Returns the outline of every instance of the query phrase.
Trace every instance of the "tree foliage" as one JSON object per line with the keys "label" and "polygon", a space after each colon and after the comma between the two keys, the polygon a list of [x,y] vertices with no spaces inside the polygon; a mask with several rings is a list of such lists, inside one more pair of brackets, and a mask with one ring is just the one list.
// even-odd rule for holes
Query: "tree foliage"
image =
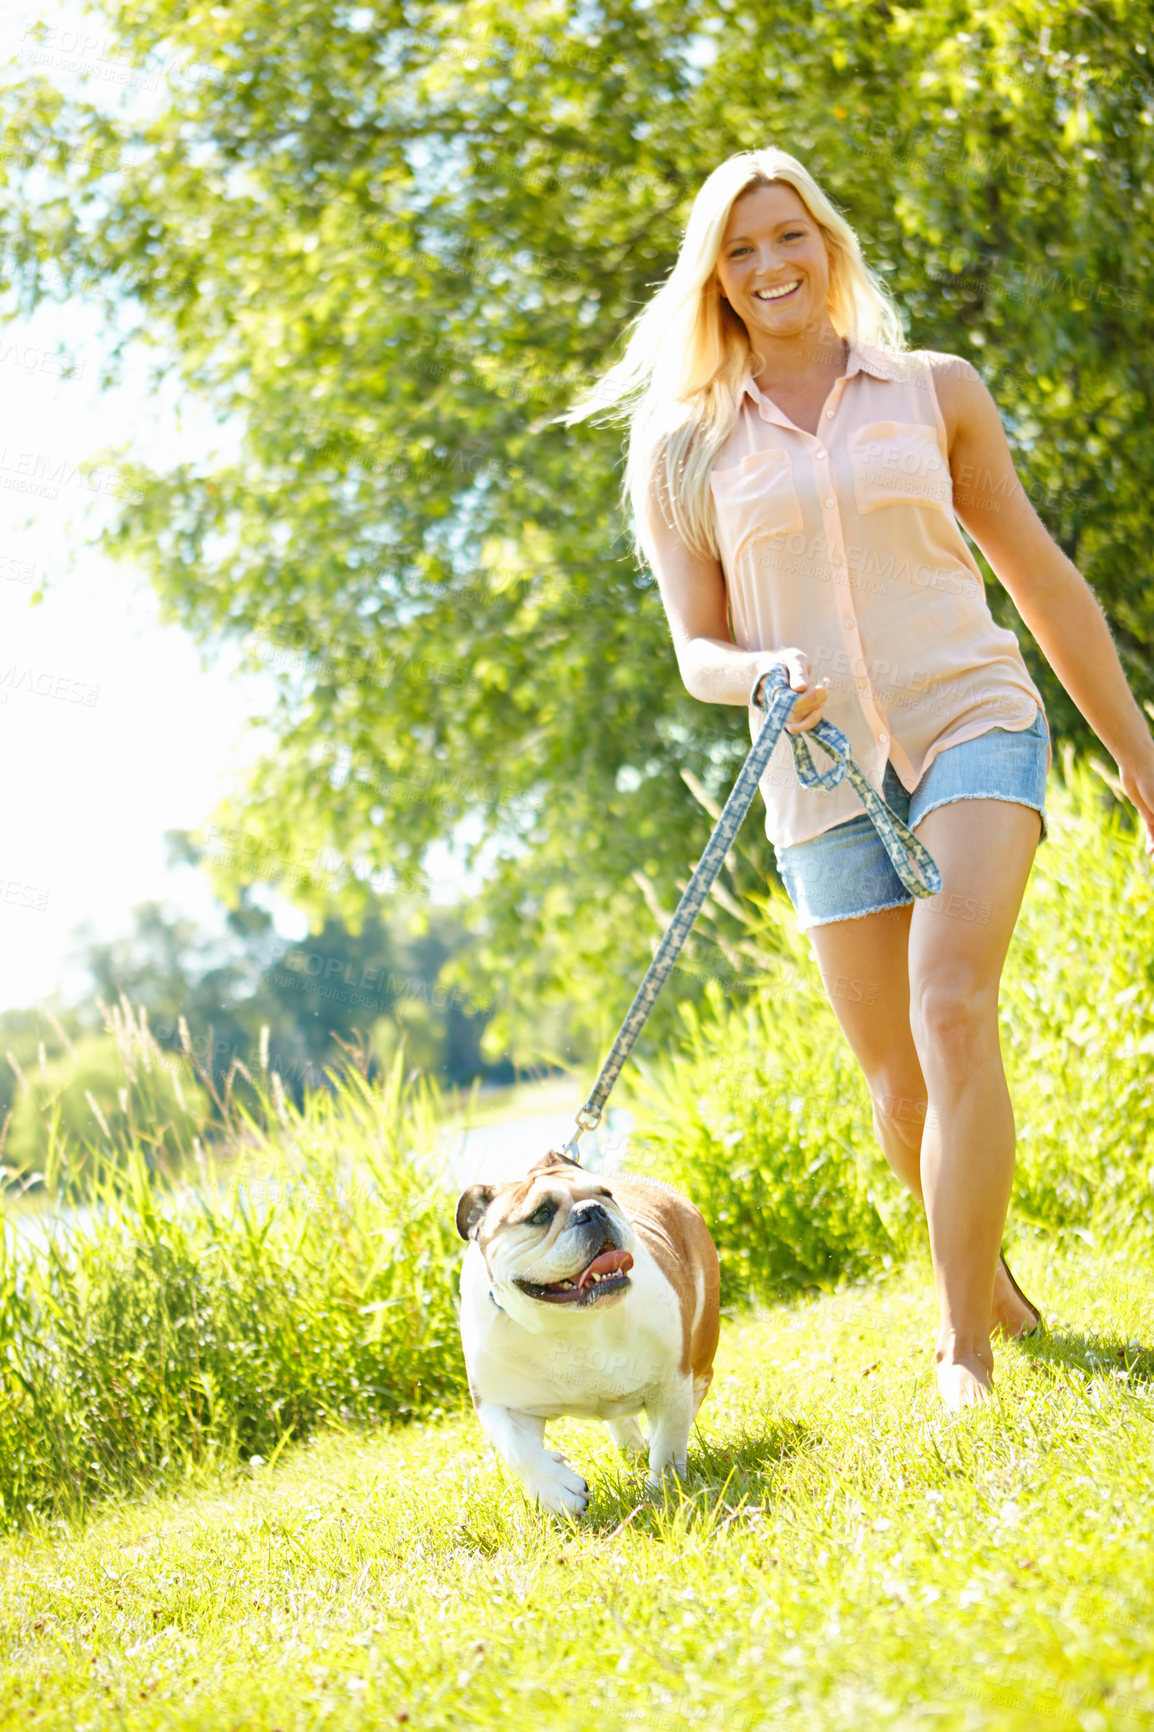
{"label": "tree foliage", "polygon": [[[397,905],[374,897],[354,933],[335,915],[326,916],[319,932],[298,941],[285,940],[245,885],[220,934],[210,936],[185,915],[152,901],[136,906],[128,933],[103,940],[84,927],[75,934],[75,962],[89,978],[94,991],[79,1003],[0,1012],[0,1156],[10,1168],[41,1164],[53,1134],[82,1142],[99,1124],[87,1096],[93,1094],[114,1132],[128,1124],[129,1105],[117,1097],[128,1070],[136,1124],[161,1123],[161,1074],[153,1078],[128,1035],[142,1013],[164,1066],[179,1076],[189,1107],[210,1106],[202,1080],[219,1100],[231,1093],[253,1107],[252,1078],[271,1067],[296,1103],[368,1047],[370,1075],[388,1070],[403,1041],[406,1071],[416,1068],[443,1089],[467,1087],[475,1080],[503,1083],[515,1080],[509,1063],[487,1064],[481,1056],[481,1037],[493,1009],[443,978],[447,964],[470,939],[456,910],[404,899]],[[195,864],[201,852],[185,832],[169,832],[171,853]],[[185,1122],[180,1090],[169,1087],[176,1125]],[[137,1099],[140,1070],[149,1080]],[[562,1029],[541,1032],[559,1042]],[[219,1114],[213,1131],[225,1129]]]}
{"label": "tree foliage", "polygon": [[[286,889],[319,922],[332,907],[355,921],[367,898],[363,867],[415,873],[434,843],[461,832],[490,876],[472,911],[478,942],[455,965],[476,991],[500,995],[491,1041],[528,1057],[542,1005],[562,1005],[585,1042],[611,1031],[657,936],[652,905],[671,907],[709,828],[681,769],[718,793],[749,745],[742,711],[701,705],[682,692],[656,587],[632,562],[618,505],[620,432],[551,422],[619,351],[623,330],[670,268],[695,188],[732,151],[776,141],[803,158],[845,210],[908,317],[911,342],[974,360],[1000,403],[1028,492],[1103,601],[1138,695],[1154,696],[1154,588],[1143,570],[1154,505],[1150,342],[1145,314],[1154,87],[1146,50],[1151,0],[1008,0],[994,8],[968,0],[829,0],[815,8],[721,0],[464,0],[448,5],[382,0],[356,7],[282,1],[103,0],[102,15],[142,85],[126,110],[29,75],[8,92],[1,250],[8,284],[26,307],[55,290],[100,295],[244,436],[235,458],[156,470],[137,452],[118,457],[125,492],[109,544],[147,565],[168,611],[201,638],[238,637],[279,679],[278,747],[222,814],[283,867],[323,846],[347,863],[336,893],[299,880]],[[1057,732],[1085,740],[1084,725],[1029,641],[1024,646]],[[736,889],[769,868],[761,821],[751,818]],[[990,583],[997,618],[1020,625],[1003,591]],[[699,969],[725,953],[694,940]]]}

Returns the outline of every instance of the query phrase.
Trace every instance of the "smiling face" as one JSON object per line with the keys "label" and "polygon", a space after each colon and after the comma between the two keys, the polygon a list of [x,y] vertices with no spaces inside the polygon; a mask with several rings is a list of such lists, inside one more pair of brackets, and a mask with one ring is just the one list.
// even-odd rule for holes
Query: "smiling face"
{"label": "smiling face", "polygon": [[478,1185],[465,1192],[458,1203],[457,1226],[463,1237],[477,1239],[499,1303],[513,1312],[526,1304],[581,1311],[603,1307],[629,1290],[635,1240],[632,1225],[605,1184],[595,1175],[552,1151],[521,1180],[498,1187]]}
{"label": "smiling face", "polygon": [[756,187],[738,197],[731,209],[716,263],[716,277],[732,309],[743,322],[756,349],[761,337],[780,340],[833,331],[827,310],[830,273],[825,240],[817,223],[792,185],[779,182]]}

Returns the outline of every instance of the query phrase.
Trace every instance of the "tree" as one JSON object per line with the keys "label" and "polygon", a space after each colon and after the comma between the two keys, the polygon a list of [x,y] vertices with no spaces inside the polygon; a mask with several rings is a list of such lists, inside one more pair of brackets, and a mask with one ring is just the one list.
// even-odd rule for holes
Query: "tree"
{"label": "tree", "polygon": [[[1143,574],[1154,492],[1149,340],[1140,286],[1147,273],[1153,83],[1141,42],[1150,0],[893,6],[881,0],[744,9],[733,0],[464,0],[451,7],[389,0],[348,10],[297,0],[189,8],[170,0],[103,0],[109,33],[159,86],[150,114],[117,113],[30,76],[9,93],[0,248],[22,305],[83,286],[170,351],[159,360],[246,428],[240,459],[158,473],[136,455],[116,458],[124,492],[109,544],[147,564],[168,613],[205,640],[236,636],[281,679],[278,749],[219,815],[273,859],[288,892],[315,920],[361,917],[374,872],[407,878],[466,817],[492,876],[469,913],[478,942],[453,965],[479,995],[501,980],[494,1049],[533,1054],[543,1006],[561,1009],[580,1052],[613,1031],[657,935],[643,896],[670,908],[709,828],[680,771],[719,792],[749,745],[741,713],[699,705],[681,691],[655,586],[631,562],[617,505],[619,434],[551,421],[618,352],[623,327],[669,269],[696,185],[725,154],[773,139],[801,156],[840,202],[909,315],[911,340],[975,360],[1000,401],[1028,489],[1059,540],[1098,590],[1138,694],[1153,696],[1154,588]],[[1057,732],[1086,741],[1074,709],[1027,642]],[[752,820],[735,888],[755,883],[770,861]],[[335,890],[296,868],[324,848],[342,864]],[[653,1028],[668,1028],[678,993],[667,989]],[[990,588],[998,619],[1018,624],[1007,597]]]}
{"label": "tree", "polygon": [[[403,1038],[409,1063],[451,1086],[515,1080],[512,1066],[483,1059],[480,1042],[492,1008],[442,979],[446,964],[468,939],[452,909],[371,904],[355,936],[338,918],[327,918],[320,932],[296,943],[284,940],[244,885],[222,936],[209,936],[184,915],[152,901],[136,907],[130,932],[111,940],[96,940],[88,928],[77,932],[73,959],[91,978],[95,996],[88,1002],[0,1013],[0,1125],[13,1110],[3,1159],[26,1164],[31,1145],[42,1151],[51,1102],[61,1099],[64,1124],[76,1137],[90,1134],[97,1123],[84,1091],[93,1092],[114,1130],[119,1120],[117,1098],[125,1067],[118,1050],[128,1014],[144,1015],[166,1063],[175,1067],[190,1103],[208,1101],[198,1079],[207,1073],[218,1093],[247,1093],[238,1062],[254,1075],[261,1062],[262,1029],[268,1029],[267,1059],[295,1099],[348,1062],[348,1049],[368,1035],[377,1065],[387,1065]],[[169,832],[171,854],[195,864],[200,851],[186,832]],[[120,1021],[117,1039],[104,1028],[114,1011]]]}

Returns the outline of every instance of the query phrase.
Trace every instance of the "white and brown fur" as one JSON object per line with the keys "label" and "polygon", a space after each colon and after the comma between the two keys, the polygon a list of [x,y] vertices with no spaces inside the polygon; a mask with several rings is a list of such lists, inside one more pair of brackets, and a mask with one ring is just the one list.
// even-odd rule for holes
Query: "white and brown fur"
{"label": "white and brown fur", "polygon": [[[637,1175],[597,1175],[552,1150],[523,1177],[499,1186],[475,1185],[463,1193],[457,1206],[457,1229],[469,1242],[461,1274],[461,1331],[472,1400],[483,1430],[497,1452],[541,1506],[555,1512],[581,1513],[588,1507],[588,1485],[561,1453],[544,1448],[545,1423],[565,1415],[601,1418],[620,1449],[648,1454],[650,1484],[658,1485],[668,1467],[684,1474],[689,1433],[711,1381],[719,1330],[719,1260],[706,1223],[698,1209],[669,1185]],[[605,1295],[586,1305],[556,1304],[531,1296],[515,1282],[556,1283],[581,1268],[583,1232],[603,1231],[607,1242],[633,1254],[624,1289],[607,1282]],[[548,1224],[531,1226],[525,1217],[551,1203],[556,1211]],[[643,1434],[635,1416],[645,1411],[649,1438]]]}

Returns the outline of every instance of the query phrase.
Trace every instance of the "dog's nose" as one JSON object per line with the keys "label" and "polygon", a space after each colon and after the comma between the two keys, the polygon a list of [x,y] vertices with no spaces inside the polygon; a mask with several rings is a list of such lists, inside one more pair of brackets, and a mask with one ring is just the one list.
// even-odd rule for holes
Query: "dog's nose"
{"label": "dog's nose", "polygon": [[608,1215],[602,1204],[594,1199],[576,1206],[572,1212],[572,1218],[575,1224],[584,1226],[591,1225],[608,1227],[610,1223]]}

